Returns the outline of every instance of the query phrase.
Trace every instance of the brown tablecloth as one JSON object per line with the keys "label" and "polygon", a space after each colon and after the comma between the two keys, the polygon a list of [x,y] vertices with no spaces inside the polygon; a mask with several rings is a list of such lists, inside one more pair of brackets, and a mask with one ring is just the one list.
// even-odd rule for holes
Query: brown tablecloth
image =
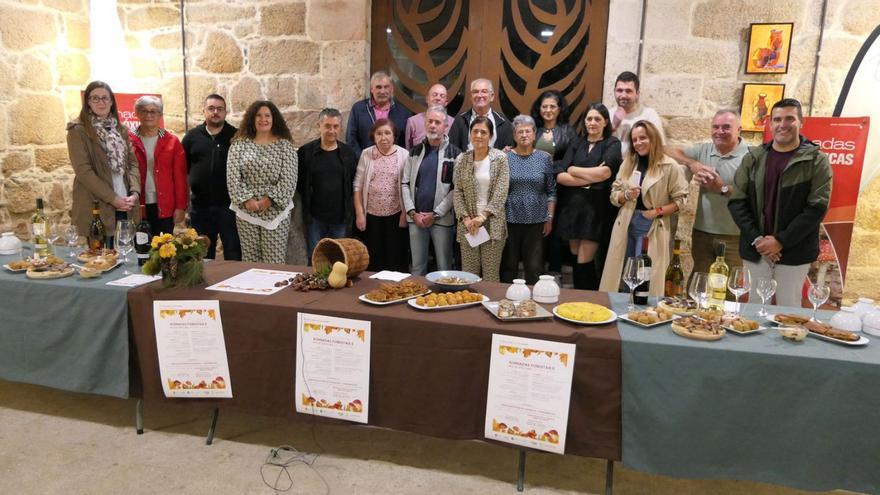
{"label": "brown tablecloth", "polygon": [[[571,343],[577,346],[565,453],[617,460],[621,460],[621,341],[615,324],[583,327],[556,319],[531,322],[501,323],[480,306],[460,310],[421,312],[404,303],[387,306],[372,306],[356,299],[380,283],[362,274],[353,287],[340,290],[298,292],[288,288],[268,297],[204,290],[208,286],[251,268],[280,268],[248,263],[216,261],[206,265],[206,285],[188,289],[162,290],[158,283],[131,290],[128,296],[136,362],[144,400],[226,408],[260,415],[315,419],[295,412],[294,401],[297,311],[371,321],[372,334],[369,425],[453,439],[483,439],[491,340],[494,333]],[[153,300],[219,300],[234,397],[230,399],[169,399],[164,396],[160,379],[153,321]],[[606,293],[563,290],[559,301],[584,300],[609,305]],[[503,297],[507,285],[482,282],[472,288],[495,300]],[[307,267],[286,267],[292,271],[307,271]]]}

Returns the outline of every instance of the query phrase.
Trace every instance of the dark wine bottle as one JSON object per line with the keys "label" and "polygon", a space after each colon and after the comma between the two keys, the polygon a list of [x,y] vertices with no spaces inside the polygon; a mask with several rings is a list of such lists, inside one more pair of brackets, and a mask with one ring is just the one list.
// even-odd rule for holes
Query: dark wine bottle
{"label": "dark wine bottle", "polygon": [[640,276],[641,283],[635,288],[634,295],[634,304],[644,306],[648,305],[648,300],[651,272],[651,260],[648,254],[648,237],[644,236],[642,242],[642,250],[639,258],[644,262],[644,267]]}
{"label": "dark wine bottle", "polygon": [[138,265],[140,266],[144,265],[149,258],[149,253],[151,245],[151,226],[146,217],[145,205],[141,205],[140,208],[141,219],[137,227],[135,238],[135,248],[137,255]]}
{"label": "dark wine bottle", "polygon": [[106,235],[106,230],[100,216],[100,209],[98,200],[94,200],[93,203],[92,214],[93,218],[90,224],[88,232],[88,239],[89,249],[99,254],[105,247]]}

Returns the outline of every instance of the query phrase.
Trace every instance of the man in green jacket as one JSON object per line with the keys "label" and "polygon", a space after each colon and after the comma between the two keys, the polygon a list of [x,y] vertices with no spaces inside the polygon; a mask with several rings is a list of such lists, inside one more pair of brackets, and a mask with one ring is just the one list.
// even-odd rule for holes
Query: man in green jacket
{"label": "man in green jacket", "polygon": [[827,155],[800,134],[803,123],[801,104],[797,99],[785,98],[773,105],[771,112],[771,128],[773,139],[770,143],[750,148],[735,176],[733,194],[727,206],[740,230],[740,255],[752,278],[750,300],[757,300],[757,281],[762,278],[774,278],[777,283],[776,300],[779,305],[801,307],[801,289],[811,263],[817,259],[819,251],[819,228],[828,208],[832,185],[832,173]]}

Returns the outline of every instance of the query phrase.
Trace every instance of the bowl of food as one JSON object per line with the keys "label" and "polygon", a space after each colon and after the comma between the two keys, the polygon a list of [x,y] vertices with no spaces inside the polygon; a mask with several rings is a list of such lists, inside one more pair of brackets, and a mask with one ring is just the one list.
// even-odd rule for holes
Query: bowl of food
{"label": "bowl of food", "polygon": [[808,331],[806,328],[798,326],[780,326],[782,327],[777,327],[777,329],[783,338],[795,342],[801,342],[806,338]]}
{"label": "bowl of food", "polygon": [[456,291],[466,289],[471,285],[483,280],[478,276],[469,272],[452,270],[443,270],[441,271],[435,271],[427,274],[426,279],[433,284],[437,286],[442,290],[447,291]]}

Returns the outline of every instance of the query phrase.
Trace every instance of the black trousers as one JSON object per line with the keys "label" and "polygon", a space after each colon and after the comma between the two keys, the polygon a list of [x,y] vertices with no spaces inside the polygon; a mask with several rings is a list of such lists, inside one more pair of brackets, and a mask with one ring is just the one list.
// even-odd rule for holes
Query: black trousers
{"label": "black trousers", "polygon": [[544,263],[543,249],[544,241],[543,232],[544,222],[533,224],[519,224],[507,223],[508,235],[502,256],[500,279],[506,284],[517,278],[519,262],[523,262],[526,283],[532,285],[537,282],[542,271]]}
{"label": "black trousers", "polygon": [[228,206],[212,205],[214,206],[193,206],[190,212],[191,226],[196,229],[198,233],[209,238],[211,242],[206,257],[213,260],[216,255],[216,243],[219,236],[223,244],[223,256],[225,260],[241,261],[242,255],[235,214]]}
{"label": "black trousers", "polygon": [[409,244],[408,227],[399,228],[400,213],[387,216],[376,216],[367,214],[366,229],[360,235],[369,252],[370,258],[368,270],[373,271],[390,270],[408,272],[409,257],[408,248]]}
{"label": "black trousers", "polygon": [[154,203],[152,204],[145,204],[146,216],[151,228],[151,236],[156,236],[162,233],[166,233],[173,234],[174,224],[173,217],[161,218],[158,217],[158,205]]}

